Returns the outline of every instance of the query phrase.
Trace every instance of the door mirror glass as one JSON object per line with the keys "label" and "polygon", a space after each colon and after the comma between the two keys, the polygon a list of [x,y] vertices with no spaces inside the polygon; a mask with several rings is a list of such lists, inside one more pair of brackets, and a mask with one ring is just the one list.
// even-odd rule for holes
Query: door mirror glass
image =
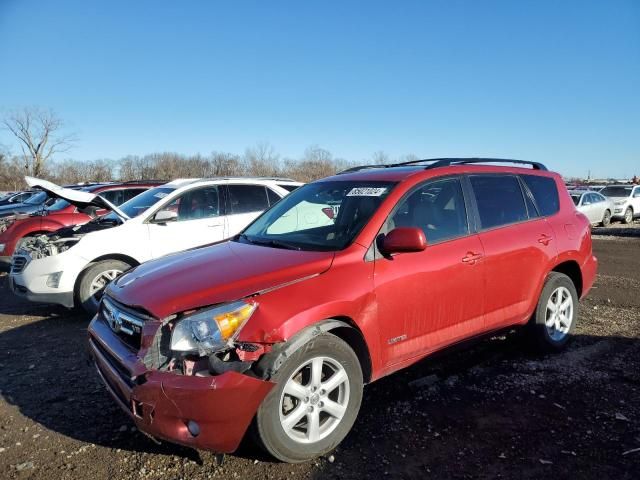
{"label": "door mirror glass", "polygon": [[178,220],[178,213],[174,211],[170,210],[161,210],[155,215],[153,219],[153,223],[164,224],[174,221]]}
{"label": "door mirror glass", "polygon": [[400,253],[417,252],[425,250],[427,243],[425,235],[422,229],[415,227],[399,227],[394,229],[383,238],[381,249],[383,254],[388,255],[395,253]]}

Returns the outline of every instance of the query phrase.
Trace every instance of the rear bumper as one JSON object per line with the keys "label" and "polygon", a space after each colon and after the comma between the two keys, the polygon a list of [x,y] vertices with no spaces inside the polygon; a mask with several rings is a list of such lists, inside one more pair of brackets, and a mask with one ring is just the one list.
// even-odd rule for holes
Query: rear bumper
{"label": "rear bumper", "polygon": [[23,297],[32,302],[41,303],[49,303],[61,305],[68,308],[73,308],[74,304],[74,297],[73,292],[40,293],[35,293],[31,291],[26,287],[20,284],[18,280],[13,276],[9,276],[9,285],[12,292],[17,296]]}
{"label": "rear bumper", "polygon": [[595,281],[598,265],[598,261],[596,255],[590,255],[589,257],[583,265],[582,268],[583,285],[581,298],[584,298],[588,293],[592,286]]}
{"label": "rear bumper", "polygon": [[[180,375],[168,372],[148,370],[137,356],[112,331],[105,323],[96,317],[89,326],[89,349],[99,374],[112,396],[120,406],[132,419],[139,430],[154,437],[187,446],[222,453],[230,453],[236,450],[260,404],[272,387],[272,383],[235,372],[228,372],[221,375],[201,377]],[[189,421],[198,423],[200,433],[196,436],[192,435],[187,427]]]}

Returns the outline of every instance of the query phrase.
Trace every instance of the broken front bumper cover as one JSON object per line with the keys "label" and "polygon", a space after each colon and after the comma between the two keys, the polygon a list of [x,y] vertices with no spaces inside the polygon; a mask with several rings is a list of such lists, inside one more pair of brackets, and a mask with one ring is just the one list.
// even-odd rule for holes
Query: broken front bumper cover
{"label": "broken front bumper cover", "polygon": [[[262,401],[275,384],[232,371],[216,376],[188,376],[146,369],[141,360],[113,332],[107,324],[96,317],[89,326],[89,348],[99,374],[111,394],[120,406],[134,421],[139,430],[153,437],[190,447],[209,450],[219,453],[230,453],[236,450]],[[194,435],[187,425],[195,423],[198,433]]]}

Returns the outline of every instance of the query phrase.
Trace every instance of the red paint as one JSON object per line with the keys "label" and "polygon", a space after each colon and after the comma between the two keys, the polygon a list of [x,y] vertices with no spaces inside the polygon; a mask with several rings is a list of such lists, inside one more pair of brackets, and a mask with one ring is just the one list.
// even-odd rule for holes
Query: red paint
{"label": "red paint", "polygon": [[[226,242],[173,255],[141,265],[109,286],[107,293],[119,302],[144,309],[159,319],[178,313],[255,294],[258,309],[239,334],[238,341],[266,345],[286,341],[303,329],[332,317],[351,323],[364,336],[370,359],[372,381],[408,365],[440,349],[485,332],[526,323],[532,315],[547,274],[563,262],[578,265],[582,278],[582,297],[587,293],[595,278],[597,262],[592,253],[589,222],[576,212],[559,174],[519,168],[467,165],[426,170],[398,168],[367,170],[334,177],[330,180],[389,180],[399,182],[350,246],[339,252],[312,252],[277,249],[234,242]],[[501,173],[545,175],[555,180],[560,196],[560,211],[553,215],[476,233],[428,246],[421,230],[397,227],[382,244],[395,255],[371,257],[370,252],[388,215],[404,195],[417,185],[432,178],[473,173]],[[200,378],[150,372],[146,384],[124,394],[148,405],[163,405],[157,412],[166,412],[167,418],[153,426],[136,419],[141,430],[184,444],[225,452],[238,443],[253,414],[272,385],[242,374]],[[185,431],[184,418],[203,412],[229,412],[234,421],[217,417],[207,420],[218,428],[219,438],[191,439]],[[158,322],[151,322],[145,329],[142,351],[123,361],[134,371],[153,339]],[[113,337],[99,329],[94,319],[89,334],[100,342]],[[158,385],[165,385],[164,392],[158,392]]]}
{"label": "red paint", "polygon": [[383,240],[382,251],[387,254],[401,253],[418,252],[423,250],[427,247],[427,243],[425,235],[421,228],[414,227],[398,227],[387,234]]}

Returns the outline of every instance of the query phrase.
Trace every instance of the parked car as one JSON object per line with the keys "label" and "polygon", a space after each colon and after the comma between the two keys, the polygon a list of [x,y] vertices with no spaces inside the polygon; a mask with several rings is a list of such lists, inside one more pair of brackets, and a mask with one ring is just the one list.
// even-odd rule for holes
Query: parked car
{"label": "parked car", "polygon": [[40,191],[28,192],[29,196],[22,196],[19,201],[10,202],[4,205],[0,206],[0,219],[12,216],[16,214],[27,214],[36,212],[43,209],[47,205],[47,201],[51,200],[46,192]]}
{"label": "parked car", "polygon": [[599,192],[613,201],[615,206],[612,218],[621,220],[626,224],[632,223],[633,219],[640,216],[640,185],[635,185],[611,185],[606,187]]}
{"label": "parked car", "polygon": [[[346,436],[357,417],[364,386],[448,346],[507,328],[526,326],[529,339],[548,352],[564,348],[578,319],[578,302],[591,288],[596,272],[588,218],[577,212],[560,176],[535,163],[532,168],[480,165],[478,159],[443,159],[425,165],[419,162],[357,169],[300,187],[228,241],[176,254],[143,264],[110,283],[89,329],[89,346],[99,373],[118,405],[128,413],[140,430],[152,436],[196,448],[232,453],[250,428],[265,450],[281,461],[300,462],[329,452]],[[337,213],[331,221],[321,226],[303,224],[286,231],[277,224],[296,207],[324,209],[329,202]]]}
{"label": "parked car", "polygon": [[573,190],[569,192],[577,210],[585,215],[589,220],[591,224],[599,224],[605,227],[609,225],[614,211],[614,201],[594,191]]}
{"label": "parked car", "polygon": [[26,191],[24,192],[12,192],[1,196],[0,201],[0,206],[3,206],[13,204],[19,204],[25,201],[36,193],[36,191]]}
{"label": "parked car", "polygon": [[[14,252],[26,238],[56,231],[67,226],[84,224],[97,216],[108,213],[108,210],[74,204],[62,198],[58,198],[38,212],[21,215],[14,215],[0,219],[0,267],[10,265],[12,256]],[[158,186],[159,182],[137,182],[115,183],[111,182],[106,184],[95,184],[78,188],[79,191],[88,192],[99,195],[117,206],[152,187]]]}
{"label": "parked car", "polygon": [[[118,208],[111,205],[113,212],[82,225],[28,239],[13,256],[10,277],[10,286],[13,292],[32,301],[59,304],[70,308],[81,304],[89,313],[95,313],[99,299],[106,284],[130,268],[151,259],[182,250],[220,241],[236,234],[261,213],[290,192],[280,185],[290,186],[296,182],[280,179],[240,178],[198,179],[177,180],[149,190],[124,203]],[[75,196],[78,200],[106,207],[101,196],[64,189],[48,190],[51,195],[73,201]]]}

